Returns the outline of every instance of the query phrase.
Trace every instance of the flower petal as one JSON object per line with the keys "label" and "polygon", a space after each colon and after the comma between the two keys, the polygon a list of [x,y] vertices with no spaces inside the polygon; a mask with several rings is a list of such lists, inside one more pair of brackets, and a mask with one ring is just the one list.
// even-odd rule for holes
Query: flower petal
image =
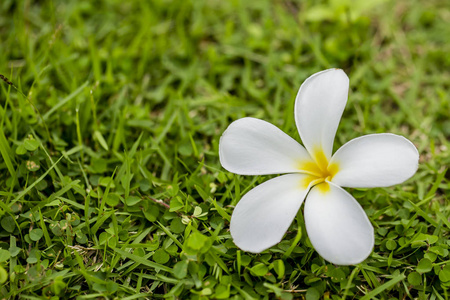
{"label": "flower petal", "polygon": [[366,214],[357,201],[343,189],[331,183],[322,183],[312,188],[309,193],[305,203],[304,214],[306,229],[310,240],[316,251],[326,260],[332,263],[340,265],[347,265],[360,263],[368,257],[372,251],[374,244],[374,230]]}
{"label": "flower petal", "polygon": [[310,77],[303,83],[298,92],[295,105],[295,118],[298,130],[302,141],[309,153],[313,156],[316,161],[321,160],[324,155],[328,161],[331,157],[334,139],[337,128],[348,98],[349,80],[346,74],[340,69],[330,69],[315,74]]}
{"label": "flower petal", "polygon": [[231,217],[230,230],[234,243],[243,250],[255,253],[258,253],[280,242],[296,215],[308,191],[308,179],[310,176],[302,174],[287,174],[267,181],[249,191],[240,201],[235,208]]}
{"label": "flower petal", "polygon": [[253,118],[242,118],[230,124],[221,137],[219,144],[219,155],[222,166],[229,171],[235,173],[243,175],[260,175],[299,172],[299,163],[310,160],[310,157],[306,150],[297,142],[275,126],[265,121]]}
{"label": "flower petal", "polygon": [[419,154],[415,146],[407,139],[401,136],[392,134],[372,134],[353,139],[338,149],[332,158],[329,164],[335,164],[338,170],[331,181],[340,186],[359,188],[366,187],[383,187],[390,186],[401,183],[414,175],[418,167]]}

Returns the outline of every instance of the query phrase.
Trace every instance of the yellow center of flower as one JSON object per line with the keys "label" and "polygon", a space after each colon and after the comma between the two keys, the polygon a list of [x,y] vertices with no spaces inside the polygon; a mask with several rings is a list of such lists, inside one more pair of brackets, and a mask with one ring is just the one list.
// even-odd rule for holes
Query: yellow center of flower
{"label": "yellow center of flower", "polygon": [[298,169],[308,174],[308,176],[303,179],[301,184],[304,189],[311,185],[313,186],[317,185],[318,188],[323,192],[327,192],[329,189],[329,184],[326,182],[331,180],[338,171],[339,167],[337,163],[332,163],[330,164],[322,149],[317,149],[312,153],[313,159],[312,161],[301,161],[298,165]]}

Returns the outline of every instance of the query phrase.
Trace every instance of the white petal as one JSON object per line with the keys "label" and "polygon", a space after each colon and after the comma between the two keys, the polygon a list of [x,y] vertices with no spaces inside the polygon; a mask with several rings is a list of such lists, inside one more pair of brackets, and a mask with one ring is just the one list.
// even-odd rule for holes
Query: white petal
{"label": "white petal", "polygon": [[299,171],[299,162],[311,159],[306,150],[297,142],[275,126],[265,121],[253,118],[242,118],[230,124],[220,139],[219,146],[219,155],[222,166],[229,171],[235,173],[245,175],[254,175],[275,174],[297,172]]}
{"label": "white petal", "polygon": [[337,128],[348,98],[349,80],[346,74],[340,69],[330,69],[315,74],[310,77],[303,83],[298,92],[295,105],[295,118],[298,130],[302,141],[306,148],[313,157],[320,155],[318,152],[322,152],[329,161],[331,157],[334,139]]}
{"label": "white petal", "polygon": [[[366,214],[357,201],[343,189],[331,183],[322,183],[313,187],[308,195],[305,203],[304,214],[306,229],[310,240],[316,251],[326,260],[332,263],[340,265],[347,265],[360,263],[368,257],[372,251],[374,244],[374,230]],[[324,188],[328,184],[328,189]]]}
{"label": "white petal", "polygon": [[258,253],[280,242],[296,215],[307,193],[308,189],[306,182],[309,176],[301,174],[287,174],[267,181],[249,191],[240,201],[235,208],[231,217],[230,230],[234,243],[243,250],[255,253]]}
{"label": "white petal", "polygon": [[353,139],[341,147],[334,155],[330,162],[336,164],[338,171],[331,180],[338,185],[348,187],[383,187],[390,186],[401,183],[414,175],[418,167],[419,154],[415,146],[407,139],[401,136],[390,134],[372,134]]}

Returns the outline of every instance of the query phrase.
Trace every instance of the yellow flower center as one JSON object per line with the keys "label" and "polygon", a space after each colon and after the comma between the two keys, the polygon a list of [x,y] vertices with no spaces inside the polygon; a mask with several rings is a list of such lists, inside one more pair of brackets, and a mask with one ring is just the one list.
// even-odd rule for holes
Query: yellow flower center
{"label": "yellow flower center", "polygon": [[308,174],[308,176],[302,180],[301,186],[305,189],[312,184],[312,186],[316,186],[323,192],[327,192],[329,189],[329,184],[326,182],[331,180],[338,171],[339,167],[337,163],[332,163],[330,164],[322,149],[316,149],[313,153],[313,160],[307,161],[301,161],[298,165],[298,169]]}

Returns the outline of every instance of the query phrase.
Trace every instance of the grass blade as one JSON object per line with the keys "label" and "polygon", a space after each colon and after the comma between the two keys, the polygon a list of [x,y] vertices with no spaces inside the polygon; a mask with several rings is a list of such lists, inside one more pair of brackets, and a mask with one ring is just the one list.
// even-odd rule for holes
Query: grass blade
{"label": "grass blade", "polygon": [[158,269],[171,273],[174,271],[172,269],[168,267],[151,261],[139,256],[132,254],[120,249],[114,248],[114,251],[122,256],[132,260],[141,264],[155,269]]}
{"label": "grass blade", "polygon": [[386,290],[390,288],[399,282],[405,279],[407,277],[403,274],[400,274],[387,282],[376,288],[361,298],[361,300],[368,300],[372,299],[377,295]]}
{"label": "grass blade", "polygon": [[45,173],[29,186],[24,190],[14,199],[12,201],[10,204],[11,205],[18,201],[26,194],[36,185],[46,177],[49,173],[59,162],[63,157],[62,155]]}

